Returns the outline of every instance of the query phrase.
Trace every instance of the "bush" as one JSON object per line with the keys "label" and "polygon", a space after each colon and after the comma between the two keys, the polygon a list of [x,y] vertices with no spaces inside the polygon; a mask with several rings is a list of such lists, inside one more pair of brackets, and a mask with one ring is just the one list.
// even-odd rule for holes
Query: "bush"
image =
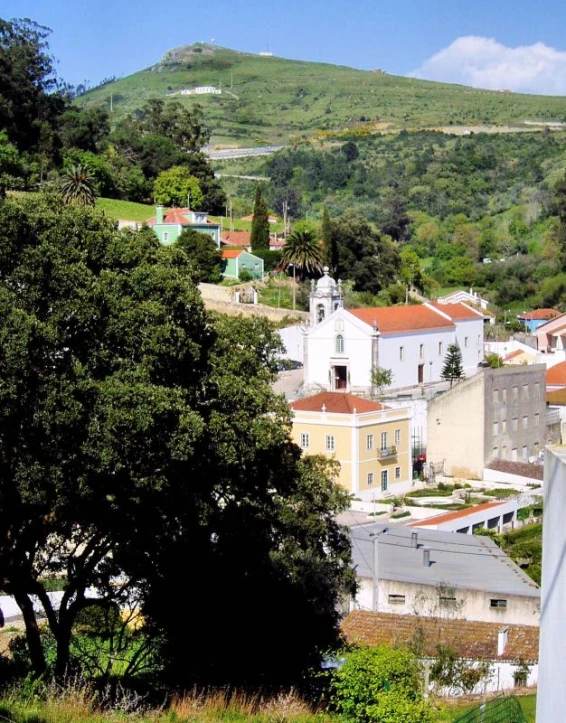
{"label": "bush", "polygon": [[331,683],[332,696],[331,700],[338,713],[357,723],[427,723],[432,723],[432,713],[425,705],[421,695],[422,680],[420,666],[415,655],[408,650],[377,647],[355,649],[345,654],[346,662],[334,672]]}

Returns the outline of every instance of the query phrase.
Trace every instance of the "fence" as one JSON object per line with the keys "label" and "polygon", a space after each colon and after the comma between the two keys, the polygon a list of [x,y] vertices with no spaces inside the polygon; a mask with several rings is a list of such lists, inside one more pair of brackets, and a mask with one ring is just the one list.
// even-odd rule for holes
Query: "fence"
{"label": "fence", "polygon": [[500,697],[489,700],[470,711],[455,719],[454,723],[527,723],[527,722],[517,698],[510,696]]}

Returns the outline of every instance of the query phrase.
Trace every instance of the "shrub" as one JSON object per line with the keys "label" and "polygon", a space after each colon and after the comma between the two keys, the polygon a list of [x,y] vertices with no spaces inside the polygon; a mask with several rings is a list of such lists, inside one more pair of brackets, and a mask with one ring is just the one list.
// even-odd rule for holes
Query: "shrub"
{"label": "shrub", "polygon": [[331,683],[332,701],[336,710],[350,720],[362,723],[433,723],[431,711],[425,705],[421,695],[421,675],[420,666],[415,655],[408,650],[383,647],[355,649],[345,654],[346,662],[334,672]]}

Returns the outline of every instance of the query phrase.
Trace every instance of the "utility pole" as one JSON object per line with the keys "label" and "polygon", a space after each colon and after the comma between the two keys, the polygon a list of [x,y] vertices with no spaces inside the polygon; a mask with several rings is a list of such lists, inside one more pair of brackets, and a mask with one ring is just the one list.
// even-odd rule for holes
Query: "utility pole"
{"label": "utility pole", "polygon": [[293,312],[296,308],[296,267],[293,263],[289,265],[292,266],[293,270],[293,291],[292,302],[292,306]]}
{"label": "utility pole", "polygon": [[233,220],[233,211],[232,200],[230,200],[229,208],[230,216],[230,233],[233,233],[234,231]]}
{"label": "utility pole", "polygon": [[284,237],[285,242],[286,241],[287,235],[287,222],[288,206],[288,202],[284,201],[282,205],[283,209],[284,225],[283,233]]}
{"label": "utility pole", "polygon": [[110,101],[110,111],[112,114],[113,110],[113,95],[111,92]]}
{"label": "utility pole", "polygon": [[370,533],[370,535],[373,539],[373,598],[373,611],[378,613],[379,595],[378,585],[379,583],[379,570],[378,566],[379,562],[379,537],[389,531],[387,527],[382,530],[382,531],[374,533]]}

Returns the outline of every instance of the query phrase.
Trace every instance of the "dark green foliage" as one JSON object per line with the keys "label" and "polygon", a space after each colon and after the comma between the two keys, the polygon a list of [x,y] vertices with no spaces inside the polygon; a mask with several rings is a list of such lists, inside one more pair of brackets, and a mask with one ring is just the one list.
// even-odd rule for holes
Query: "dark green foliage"
{"label": "dark green foliage", "polygon": [[250,243],[253,253],[257,250],[265,250],[269,249],[269,232],[268,210],[262,195],[261,187],[258,185],[256,188],[253,213],[253,218],[250,237]]}
{"label": "dark green foliage", "polygon": [[433,712],[423,700],[420,664],[413,652],[400,648],[375,647],[377,648],[361,648],[344,652],[345,663],[334,672],[331,683],[332,693],[332,702],[338,712],[348,720],[358,723],[433,723]]}
{"label": "dark green foliage", "polygon": [[178,238],[177,243],[188,255],[193,270],[192,273],[193,279],[197,282],[217,283],[221,280],[222,268],[222,258],[214,240],[207,234],[198,232],[190,228],[185,228]]}
{"label": "dark green foliage", "polygon": [[264,271],[267,273],[279,268],[282,262],[281,252],[276,250],[269,250],[261,249],[254,252],[256,256],[264,261]]}
{"label": "dark green foliage", "polygon": [[337,277],[343,280],[353,280],[355,291],[367,291],[373,294],[377,294],[384,288],[395,281],[400,265],[399,255],[397,249],[389,240],[385,239],[365,221],[351,214],[346,214],[331,224],[330,244],[336,246],[338,257],[338,261],[335,273]]}
{"label": "dark green foliage", "polygon": [[90,174],[90,169],[81,165],[76,165],[68,168],[62,176],[61,189],[62,198],[65,204],[71,205],[94,206],[96,199],[94,187],[95,178]]}
{"label": "dark green foliage", "polygon": [[[54,669],[59,678],[76,663],[73,632],[82,610],[91,605],[85,593],[91,585],[99,590],[101,606],[140,608],[152,629],[151,639],[163,639],[168,675],[177,682],[294,681],[338,638],[338,602],[354,588],[349,539],[334,517],[349,504],[347,496],[334,483],[335,465],[326,459],[307,457],[290,441],[289,408],[271,389],[280,343],[267,319],[209,318],[193,283],[191,262],[182,244],[161,248],[150,230],[116,232],[114,224],[91,208],[65,207],[54,199],[0,202],[0,466],[0,590],[14,596],[23,613],[30,664],[36,676],[45,671],[54,644]],[[67,586],[58,611],[51,606],[43,579],[65,574]],[[36,593],[46,608],[49,644],[39,630],[29,596]],[[102,661],[112,658],[105,642],[101,649]],[[89,635],[82,654],[93,652]],[[100,674],[111,674],[104,664]]]}
{"label": "dark green foliage", "polygon": [[323,252],[320,244],[316,237],[315,233],[307,229],[302,231],[295,231],[289,235],[283,248],[281,255],[282,262],[285,266],[294,265],[298,273],[299,279],[302,280],[305,274],[311,275],[321,273],[323,268]]}
{"label": "dark green foliage", "polygon": [[446,381],[450,381],[450,386],[452,387],[454,381],[462,380],[465,376],[462,363],[462,356],[459,348],[457,344],[452,344],[448,347],[441,374],[441,378]]}

